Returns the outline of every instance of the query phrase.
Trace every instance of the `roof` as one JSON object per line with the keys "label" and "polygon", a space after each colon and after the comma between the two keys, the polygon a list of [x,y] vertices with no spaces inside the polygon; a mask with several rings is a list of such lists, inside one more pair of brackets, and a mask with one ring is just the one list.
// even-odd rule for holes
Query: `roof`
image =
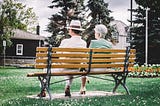
{"label": "roof", "polygon": [[15,29],[14,32],[15,33],[14,36],[10,37],[13,39],[22,39],[35,40],[44,40],[45,38],[46,37],[35,34],[25,31],[17,29]]}
{"label": "roof", "polygon": [[115,20],[110,23],[112,25],[116,25],[117,30],[119,33],[119,35],[124,35],[122,36],[127,35],[126,28],[127,27],[128,27],[126,24],[119,20]]}

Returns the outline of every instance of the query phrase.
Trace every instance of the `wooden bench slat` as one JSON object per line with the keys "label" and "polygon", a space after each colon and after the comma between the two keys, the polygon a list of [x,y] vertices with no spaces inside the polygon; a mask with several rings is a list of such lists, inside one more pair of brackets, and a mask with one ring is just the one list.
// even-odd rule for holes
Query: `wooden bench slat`
{"label": "wooden bench slat", "polygon": [[[88,64],[55,64],[50,66],[53,68],[72,68],[70,69],[78,68],[76,69],[81,68],[88,68]],[[92,63],[91,68],[107,68],[118,67],[122,67],[125,65],[123,64],[93,64]],[[35,64],[35,67],[38,68],[46,68],[47,66],[47,64]],[[133,66],[133,64],[129,64],[129,66]]]}
{"label": "wooden bench slat", "polygon": [[[68,59],[52,59],[52,63],[67,63],[65,62],[70,63],[74,63],[72,62],[77,63],[81,63],[85,62],[83,63],[89,62],[89,59],[77,59],[79,58],[75,59],[70,59],[72,58]],[[92,59],[92,62],[124,62],[124,59],[118,59],[113,58],[109,59]],[[34,61],[37,63],[47,63],[47,59],[42,59],[44,58],[40,59],[39,58]],[[133,59],[131,58],[130,57],[129,62],[134,62],[135,61],[134,57]]]}
{"label": "wooden bench slat", "polygon": [[[87,59],[78,58],[76,59],[70,59],[72,58],[68,59],[67,58],[65,59],[52,59],[52,63],[74,63],[72,62],[76,63],[89,62],[89,60]],[[36,59],[36,63],[46,63],[47,61],[47,59]]]}
{"label": "wooden bench slat", "polygon": [[[87,72],[83,72],[77,71],[79,72],[75,71],[58,71],[54,72],[50,72],[52,73],[49,75],[54,76],[58,76],[73,75],[83,75],[87,74]],[[124,70],[120,70],[106,69],[108,70],[100,71],[92,71],[92,69],[90,73],[88,73],[89,75],[104,74],[109,74],[113,73],[111,74],[116,73],[122,73],[123,71]],[[28,73],[27,76],[29,77],[42,76],[47,75],[47,72],[35,72],[33,73]]]}
{"label": "wooden bench slat", "polygon": [[[92,48],[93,52],[106,52],[119,53],[125,53],[126,51],[126,49],[111,49],[107,48],[109,49],[105,48],[107,49],[101,48]],[[136,52],[135,49],[131,49],[130,52],[131,53],[135,53]]]}
{"label": "wooden bench slat", "polygon": [[[64,52],[62,51],[67,52],[88,52],[91,50],[88,48],[62,48],[52,47],[52,51],[55,52]],[[93,52],[117,52],[118,53],[123,52],[124,53],[126,49],[106,49],[96,48],[92,48],[93,50]],[[49,49],[45,47],[38,47],[37,46],[36,51],[40,51],[45,52]],[[135,53],[137,51],[135,49],[131,49],[130,51],[131,53]]]}
{"label": "wooden bench slat", "polygon": [[[85,58],[89,57],[89,54],[54,54],[53,52],[52,56],[53,58],[56,57],[74,57],[81,58]],[[46,53],[38,53],[37,52],[36,57],[47,57],[48,54]]]}
{"label": "wooden bench slat", "polygon": [[[87,48],[62,48],[52,47],[52,52],[64,52],[62,51],[69,52],[87,52],[91,51]],[[44,47],[38,47],[37,46],[36,51],[40,51],[44,52],[48,50],[48,48]]]}
{"label": "wooden bench slat", "polygon": [[[112,58],[116,58],[114,57],[119,58],[124,58],[125,56],[125,54],[92,54],[93,59],[95,57],[99,57],[106,58],[104,57]],[[136,56],[133,54],[130,55],[131,59],[132,58]]]}
{"label": "wooden bench slat", "polygon": [[[53,52],[52,56],[53,58],[56,57],[54,58],[59,57],[69,57],[67,58],[71,57],[70,58],[74,57],[75,59],[75,57],[80,58],[88,58],[89,56],[89,54],[54,54]],[[124,59],[125,54],[94,54],[92,55],[93,59],[95,57],[108,57],[113,58],[118,57],[119,58],[123,57]],[[46,53],[37,53],[36,55],[37,59],[39,57],[47,57],[48,54]],[[133,58],[135,57],[135,54],[131,54],[130,57]]]}

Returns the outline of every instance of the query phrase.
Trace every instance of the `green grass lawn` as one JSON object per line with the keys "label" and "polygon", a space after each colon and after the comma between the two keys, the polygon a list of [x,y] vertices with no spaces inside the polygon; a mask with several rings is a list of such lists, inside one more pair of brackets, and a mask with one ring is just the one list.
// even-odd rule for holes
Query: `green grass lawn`
{"label": "green grass lawn", "polygon": [[[130,91],[131,95],[106,96],[104,97],[89,97],[77,99],[72,98],[70,99],[56,99],[49,101],[51,100],[35,99],[28,98],[25,96],[38,94],[40,90],[39,83],[38,79],[34,77],[35,78],[30,78],[26,77],[27,73],[29,72],[38,71],[35,69],[28,69],[4,68],[6,69],[0,68],[0,106],[53,106],[160,106],[160,78],[128,78],[127,81],[127,85]],[[107,81],[96,79],[89,78],[90,82],[87,86],[87,90],[93,91],[95,90],[108,91],[112,91],[112,90],[114,83]],[[51,85],[51,89],[52,93],[63,92],[64,92],[64,90],[65,82],[64,82],[53,85],[55,86]],[[75,79],[72,86],[71,91],[79,91],[81,81],[79,80],[81,79]],[[52,77],[51,81],[56,81],[64,78],[62,77]],[[117,91],[118,92],[125,93],[125,90],[121,87],[119,87]]]}

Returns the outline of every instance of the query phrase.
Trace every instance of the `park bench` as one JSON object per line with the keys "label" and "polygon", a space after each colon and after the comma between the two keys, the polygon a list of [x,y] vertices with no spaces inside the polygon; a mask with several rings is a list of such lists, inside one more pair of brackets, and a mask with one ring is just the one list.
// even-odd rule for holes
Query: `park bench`
{"label": "park bench", "polygon": [[[46,69],[46,71],[29,73],[28,72],[27,77],[38,77],[39,80],[41,84],[41,94],[45,88],[46,89],[49,95],[49,96],[51,100],[50,85],[58,82],[53,82],[53,83],[50,81],[52,76],[59,76],[74,75],[74,78],[77,78],[83,76],[81,75],[86,75],[89,77],[98,78],[115,82],[115,85],[113,89],[113,93],[115,92],[119,85],[123,86],[127,94],[131,94],[130,93],[126,85],[126,79],[129,72],[128,68],[133,66],[135,62],[135,53],[136,53],[135,49],[130,49],[130,46],[125,49],[111,49],[101,48],[103,49],[97,48],[60,48],[54,47],[48,46],[50,47],[37,47],[36,50],[35,68],[40,69]],[[66,69],[64,68],[70,69],[78,69],[81,71],[71,71],[67,70],[67,71],[63,70],[59,71],[51,71],[51,69]],[[99,77],[98,75],[102,75],[104,74],[108,74],[112,76],[113,77],[107,79]],[[94,69],[98,69],[100,68],[102,70],[93,71]],[[66,80],[61,80],[64,81]],[[60,82],[62,81],[57,81]]]}

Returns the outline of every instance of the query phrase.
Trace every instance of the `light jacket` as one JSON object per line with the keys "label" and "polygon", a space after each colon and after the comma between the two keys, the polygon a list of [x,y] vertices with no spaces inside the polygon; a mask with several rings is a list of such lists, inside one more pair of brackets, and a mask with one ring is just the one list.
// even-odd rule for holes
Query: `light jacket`
{"label": "light jacket", "polygon": [[106,40],[101,38],[102,39],[96,40],[91,40],[91,42],[89,48],[112,48],[112,46],[111,42],[110,42]]}

